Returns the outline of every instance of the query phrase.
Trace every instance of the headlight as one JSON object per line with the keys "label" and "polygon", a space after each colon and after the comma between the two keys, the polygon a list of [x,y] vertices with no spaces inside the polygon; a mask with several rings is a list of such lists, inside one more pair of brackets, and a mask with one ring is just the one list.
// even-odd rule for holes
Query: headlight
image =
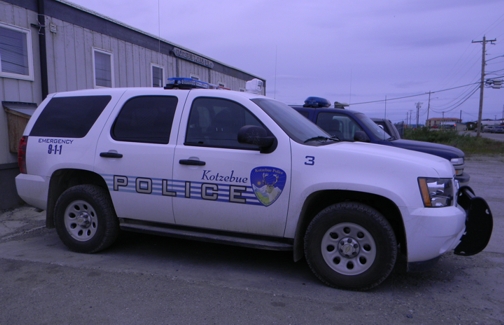
{"label": "headlight", "polygon": [[453,165],[459,165],[464,164],[464,158],[453,158],[450,160]]}
{"label": "headlight", "polygon": [[419,186],[423,202],[425,207],[443,207],[452,205],[453,200],[455,191],[453,185],[453,180],[449,178],[418,178]]}

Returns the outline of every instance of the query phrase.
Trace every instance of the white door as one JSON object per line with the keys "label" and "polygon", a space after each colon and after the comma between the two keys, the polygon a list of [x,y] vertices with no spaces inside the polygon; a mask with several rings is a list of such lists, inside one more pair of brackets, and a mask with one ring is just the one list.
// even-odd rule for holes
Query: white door
{"label": "white door", "polygon": [[179,121],[177,105],[183,105],[185,96],[179,98],[175,95],[161,95],[157,94],[145,95],[139,92],[138,96],[128,96],[117,104],[120,109],[116,115],[111,116],[101,136],[97,145],[96,171],[106,180],[118,217],[165,223],[174,223],[172,201],[173,193],[167,190],[167,185],[172,176],[174,150],[178,126],[172,127],[174,118]]}
{"label": "white door", "polygon": [[[275,149],[270,153],[260,153],[257,147],[238,143],[237,138],[238,129],[245,125],[262,125],[250,109],[234,101],[216,97],[204,97],[192,98],[190,93],[187,101],[192,104],[190,111],[184,112],[189,122],[186,127],[182,124],[175,153],[173,181],[170,188],[177,193],[173,200],[176,223],[180,225],[236,232],[258,234],[272,236],[282,236],[284,232],[289,200],[290,176],[290,149],[288,141],[279,141]],[[251,109],[260,109],[251,104]]]}

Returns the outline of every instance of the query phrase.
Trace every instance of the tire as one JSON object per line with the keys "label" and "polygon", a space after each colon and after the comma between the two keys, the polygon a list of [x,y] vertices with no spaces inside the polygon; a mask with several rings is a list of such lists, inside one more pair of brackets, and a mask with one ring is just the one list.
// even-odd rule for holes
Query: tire
{"label": "tire", "polygon": [[307,228],[304,240],[304,247],[306,260],[313,273],[325,284],[334,287],[353,290],[368,290],[382,283],[391,273],[396,263],[398,248],[396,237],[390,224],[379,212],[368,206],[358,203],[345,202],[329,206],[316,215]]}
{"label": "tire", "polygon": [[55,227],[60,238],[65,245],[70,249],[77,252],[86,253],[94,253],[105,249],[114,243],[119,233],[119,224],[112,203],[106,190],[98,186],[86,184],[72,187],[63,192],[56,202],[54,217]]}

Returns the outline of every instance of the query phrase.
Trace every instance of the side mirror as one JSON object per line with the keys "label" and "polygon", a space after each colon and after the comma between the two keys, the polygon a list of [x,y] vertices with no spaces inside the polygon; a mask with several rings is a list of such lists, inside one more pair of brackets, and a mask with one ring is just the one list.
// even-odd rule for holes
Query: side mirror
{"label": "side mirror", "polygon": [[238,142],[241,143],[255,145],[259,147],[261,153],[269,153],[273,151],[276,147],[276,138],[268,135],[267,131],[263,128],[259,126],[251,125],[244,125],[238,132]]}
{"label": "side mirror", "polygon": [[366,133],[363,131],[359,131],[361,130],[357,131],[356,131],[354,135],[354,139],[355,141],[364,142],[369,142],[370,140]]}

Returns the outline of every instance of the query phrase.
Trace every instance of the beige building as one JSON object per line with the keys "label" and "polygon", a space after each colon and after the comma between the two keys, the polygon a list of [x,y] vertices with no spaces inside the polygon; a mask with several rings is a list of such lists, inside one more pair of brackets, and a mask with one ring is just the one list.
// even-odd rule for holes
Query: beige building
{"label": "beige building", "polygon": [[22,204],[15,191],[14,178],[18,173],[17,162],[17,143],[27,120],[35,108],[49,93],[81,89],[105,87],[163,87],[168,77],[189,77],[234,90],[244,90],[246,82],[252,79],[262,80],[265,92],[266,80],[156,37],[67,2],[56,0],[0,0],[0,99],[3,108],[0,113],[0,211]]}

